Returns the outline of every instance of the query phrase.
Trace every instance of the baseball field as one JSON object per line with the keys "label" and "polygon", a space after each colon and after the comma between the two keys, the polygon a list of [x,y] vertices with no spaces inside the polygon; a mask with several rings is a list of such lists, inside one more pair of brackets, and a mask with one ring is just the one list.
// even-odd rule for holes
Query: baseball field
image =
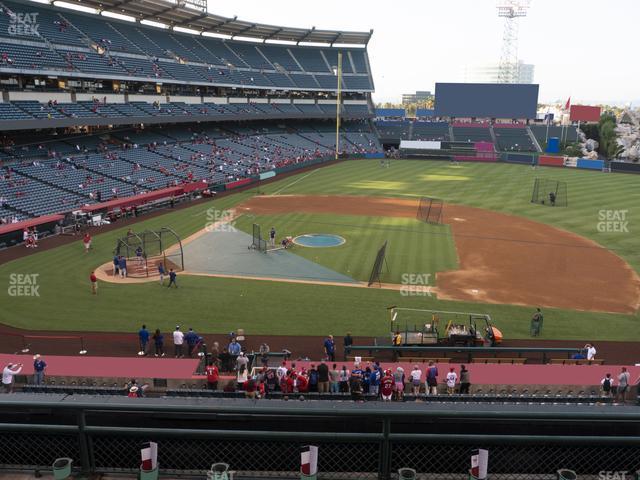
{"label": "baseball field", "polygon": [[[240,328],[254,335],[341,335],[350,330],[354,335],[379,336],[389,333],[386,306],[397,306],[488,313],[507,339],[528,338],[531,310],[538,305],[545,309],[544,339],[634,340],[640,337],[639,303],[640,299],[640,242],[634,228],[640,208],[636,177],[629,175],[502,164],[430,162],[397,160],[385,169],[376,161],[354,160],[323,167],[244,191],[141,220],[134,225],[94,234],[91,252],[84,254],[81,239],[0,265],[0,276],[10,283],[20,274],[35,274],[38,295],[14,296],[9,288],[0,291],[0,324],[33,330],[132,332],[142,323],[169,331],[179,322],[204,333],[224,333]],[[162,288],[156,280],[134,283],[111,279],[99,283],[98,295],[91,295],[88,274],[111,260],[116,242],[129,228],[138,231],[170,227],[184,240],[186,272],[179,272],[177,289]],[[220,217],[233,230],[250,233],[253,224],[261,224],[264,238],[273,226],[280,237],[317,233],[338,235],[346,241],[340,246],[325,248],[292,247],[285,255],[305,263],[293,263],[288,279],[252,272],[252,265],[279,262],[283,252],[263,253],[249,250],[243,244],[237,262],[221,248],[194,249],[194,244],[211,233],[208,225]],[[568,182],[568,207],[552,207],[529,203],[535,177],[550,178]],[[423,195],[444,199],[444,225],[432,225],[416,220],[417,203]],[[387,264],[380,278],[382,286],[365,287],[379,247],[388,241]],[[343,282],[297,281],[296,264],[347,279]],[[427,283],[430,289],[414,294],[413,285]],[[221,263],[235,271],[215,270]],[[206,271],[195,271],[200,264],[210,265]]]}

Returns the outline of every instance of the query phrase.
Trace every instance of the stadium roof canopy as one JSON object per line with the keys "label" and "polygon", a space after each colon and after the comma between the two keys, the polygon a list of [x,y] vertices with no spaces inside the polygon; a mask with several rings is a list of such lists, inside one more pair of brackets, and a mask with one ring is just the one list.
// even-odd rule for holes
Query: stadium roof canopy
{"label": "stadium roof canopy", "polygon": [[201,33],[210,33],[232,37],[243,37],[261,41],[274,40],[298,43],[310,43],[360,45],[366,46],[371,38],[373,31],[365,32],[356,32],[325,30],[319,30],[314,27],[308,29],[276,26],[240,20],[236,17],[230,18],[212,14],[207,11],[206,0],[63,0],[68,4],[88,7],[101,11],[107,11],[133,17],[140,21],[144,20],[163,23],[171,27],[178,27],[196,30]]}

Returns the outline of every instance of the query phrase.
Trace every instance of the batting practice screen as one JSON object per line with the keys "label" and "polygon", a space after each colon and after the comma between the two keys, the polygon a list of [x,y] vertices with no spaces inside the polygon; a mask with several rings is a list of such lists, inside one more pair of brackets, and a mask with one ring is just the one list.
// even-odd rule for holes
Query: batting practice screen
{"label": "batting practice screen", "polygon": [[515,119],[531,119],[536,117],[539,85],[535,84],[489,84],[457,83],[436,83],[435,92],[435,115],[453,117],[481,117]]}
{"label": "batting practice screen", "polygon": [[531,203],[536,203],[549,206],[553,206],[566,207],[568,204],[568,199],[567,186],[566,182],[545,178],[535,178],[532,194]]}
{"label": "batting practice screen", "polygon": [[443,201],[439,199],[428,197],[421,197],[416,216],[419,221],[434,224],[441,224],[443,220]]}
{"label": "batting practice screen", "polygon": [[252,243],[251,247],[256,250],[263,252],[266,252],[267,246],[266,240],[262,239],[261,234],[261,229],[259,224],[253,224],[252,237]]}

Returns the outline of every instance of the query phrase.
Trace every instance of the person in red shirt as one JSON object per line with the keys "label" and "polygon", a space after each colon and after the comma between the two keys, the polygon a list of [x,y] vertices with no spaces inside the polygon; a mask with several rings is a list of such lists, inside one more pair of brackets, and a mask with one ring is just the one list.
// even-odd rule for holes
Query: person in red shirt
{"label": "person in red shirt", "polygon": [[383,401],[391,401],[392,395],[393,394],[394,380],[390,370],[386,370],[384,376],[381,380],[381,387],[380,391],[382,396]]}
{"label": "person in red shirt", "polygon": [[217,390],[219,377],[219,372],[218,368],[213,361],[210,361],[206,368],[205,367],[205,371],[207,378],[207,385],[209,389],[213,390]]}
{"label": "person in red shirt", "polygon": [[97,283],[97,278],[94,271],[92,271],[90,276],[90,280],[91,284],[92,294],[97,295],[98,284]]}
{"label": "person in red shirt", "polygon": [[91,245],[91,241],[92,241],[91,237],[89,233],[86,233],[83,238],[83,242],[85,250],[85,253],[88,253],[90,249]]}
{"label": "person in red shirt", "polygon": [[309,390],[309,385],[308,378],[305,373],[304,371],[298,375],[296,379],[297,387],[299,393],[307,393]]}

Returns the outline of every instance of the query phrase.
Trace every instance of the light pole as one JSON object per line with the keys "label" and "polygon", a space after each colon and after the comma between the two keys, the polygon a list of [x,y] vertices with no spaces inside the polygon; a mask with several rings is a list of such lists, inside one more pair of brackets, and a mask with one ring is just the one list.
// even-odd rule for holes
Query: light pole
{"label": "light pole", "polygon": [[337,65],[335,71],[337,78],[337,90],[336,113],[336,131],[335,154],[336,161],[339,157],[339,137],[340,119],[341,97],[342,66],[342,54],[340,50],[337,57]]}

